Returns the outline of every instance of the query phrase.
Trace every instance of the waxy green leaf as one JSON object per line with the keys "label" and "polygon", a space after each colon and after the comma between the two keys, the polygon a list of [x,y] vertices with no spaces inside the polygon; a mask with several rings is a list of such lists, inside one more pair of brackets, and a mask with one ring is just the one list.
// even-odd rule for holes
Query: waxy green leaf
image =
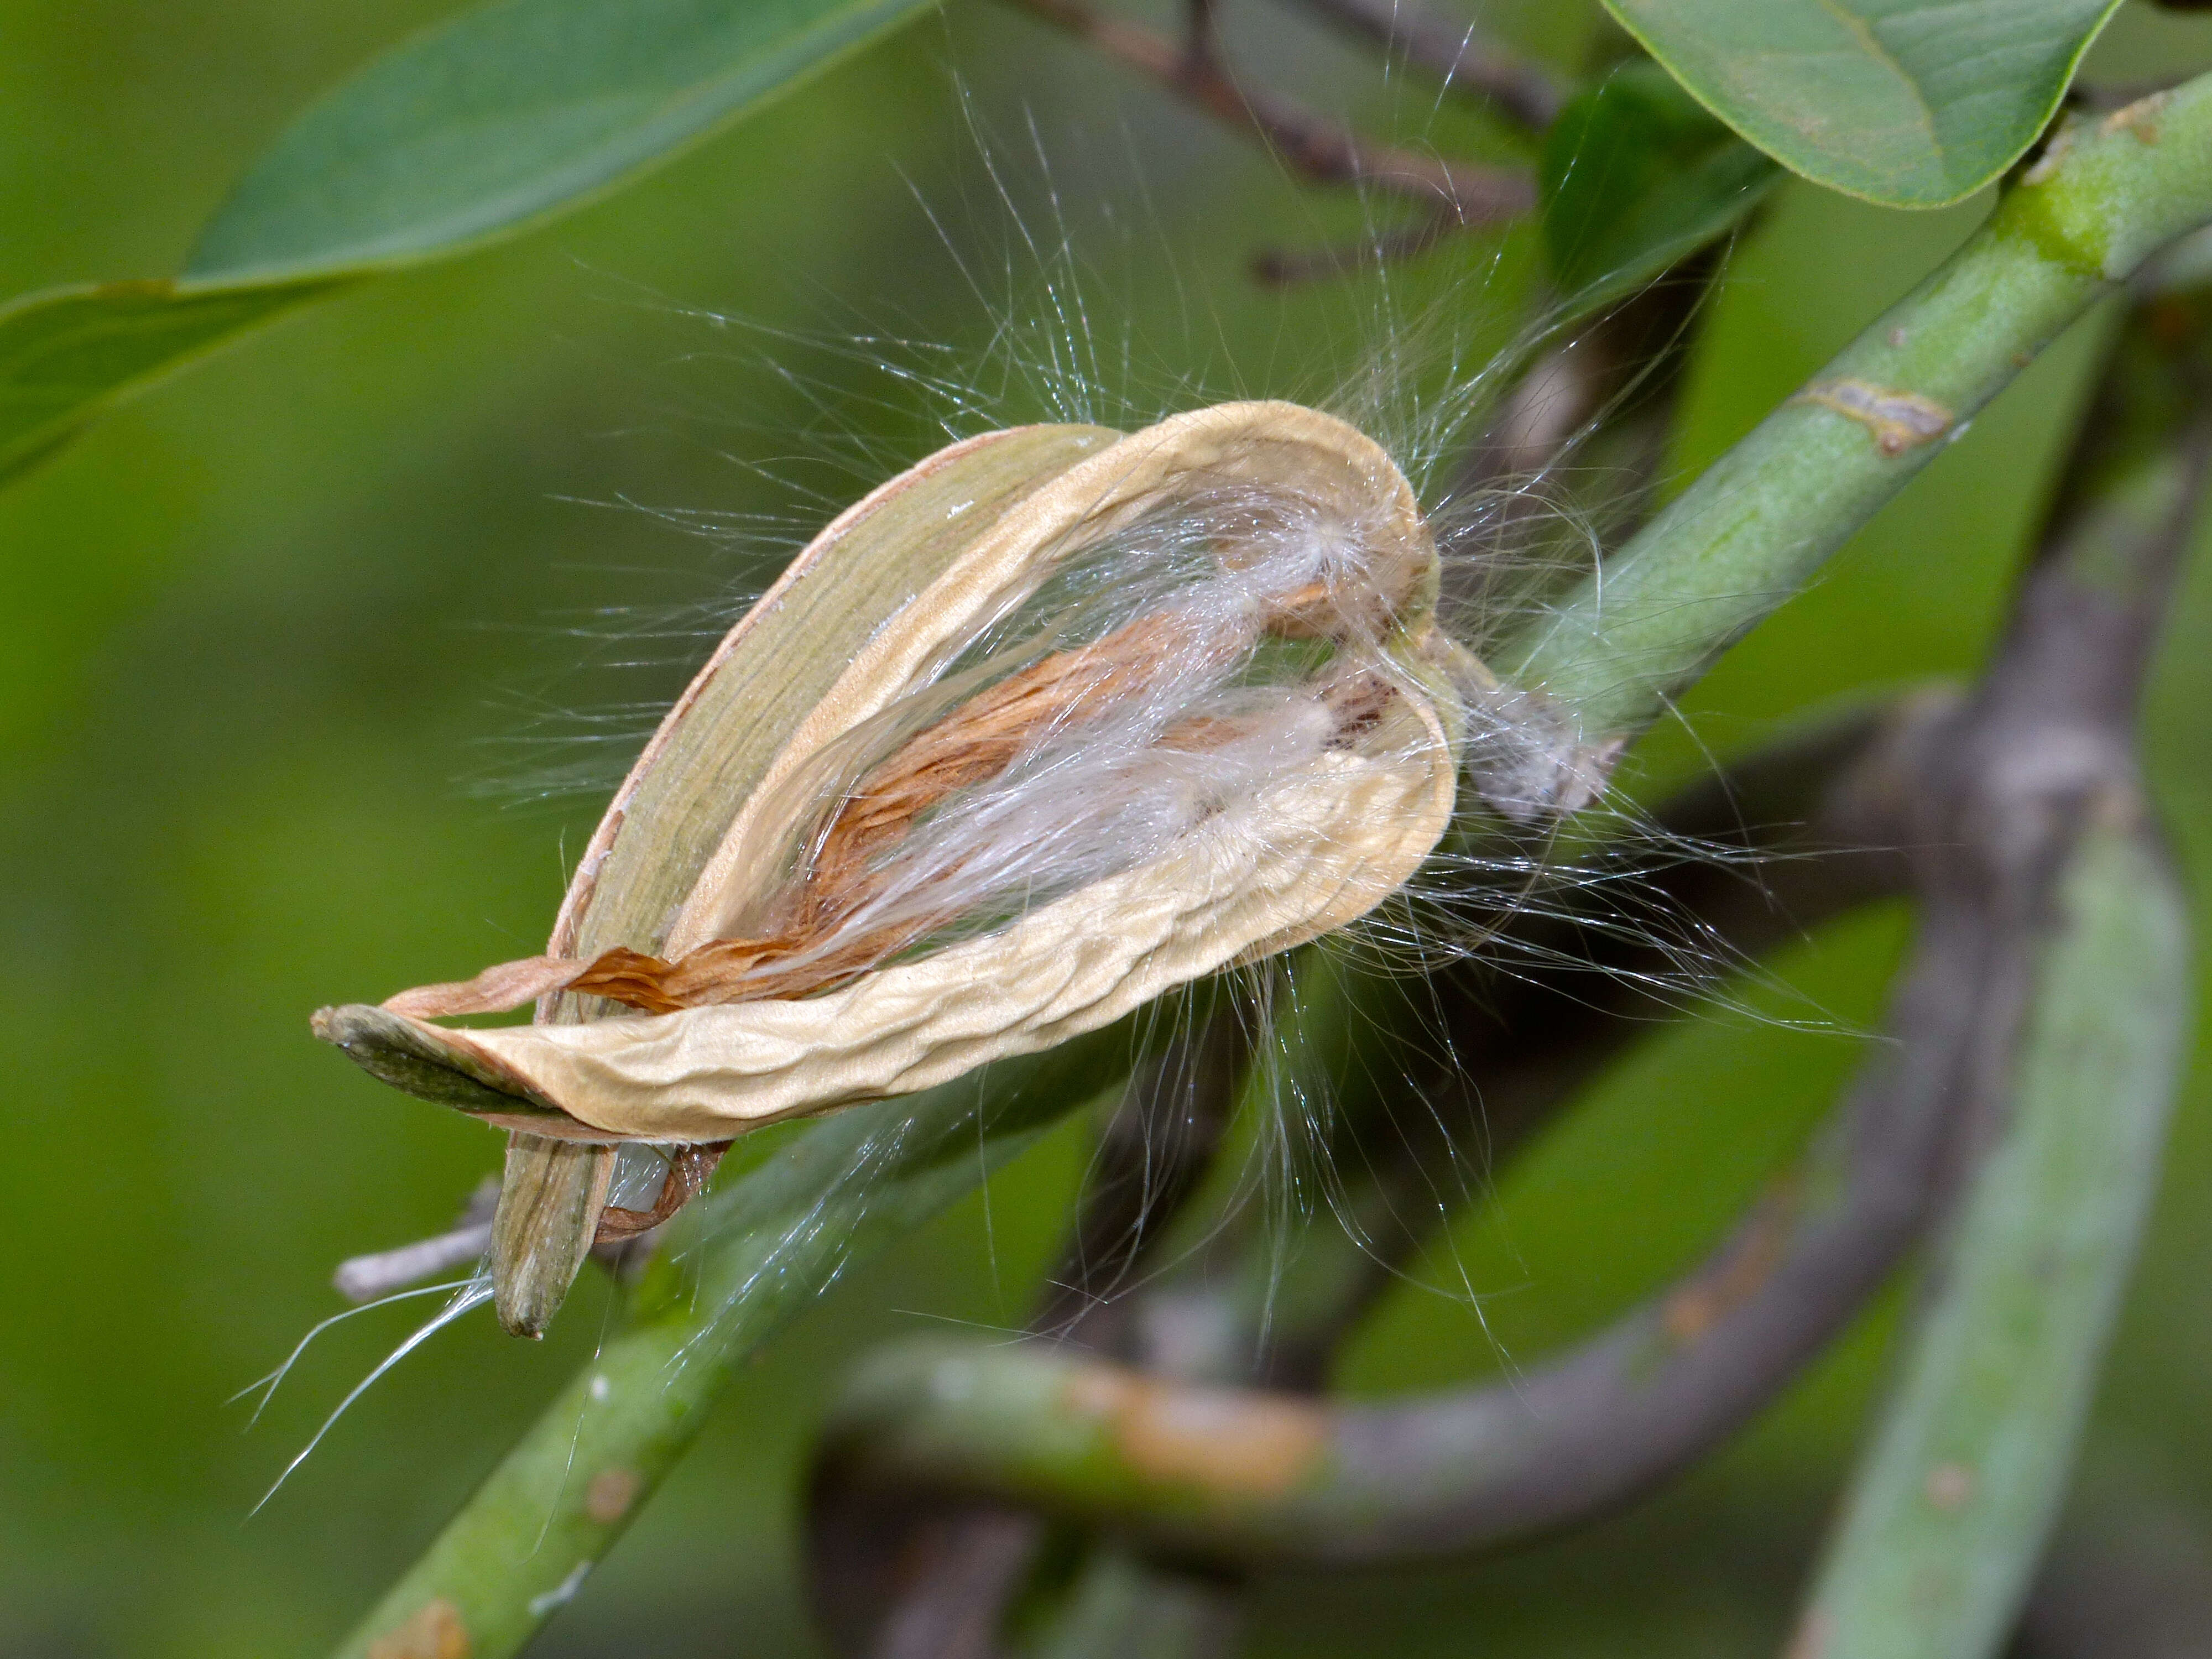
{"label": "waxy green leaf", "polygon": [[2026,150],[2053,114],[2081,58],[2119,0],[1604,0],[1610,12],[1701,101],[1752,143],[1794,172],[1841,191],[1887,205],[1922,208],[1954,203],[1990,182]]}
{"label": "waxy green leaf", "polygon": [[639,171],[672,158],[737,114],[922,9],[927,0],[494,0],[383,55],[307,110],[258,162],[206,228],[186,264],[188,277],[263,280],[393,264],[442,256],[576,205]]}
{"label": "waxy green leaf", "polygon": [[679,153],[758,103],[929,5],[932,0],[494,0],[395,47],[312,106],[257,163],[203,234],[179,283],[134,282],[58,289],[27,296],[0,310],[0,479],[51,453],[103,409],[273,316],[362,273],[443,258],[522,230],[579,205]]}

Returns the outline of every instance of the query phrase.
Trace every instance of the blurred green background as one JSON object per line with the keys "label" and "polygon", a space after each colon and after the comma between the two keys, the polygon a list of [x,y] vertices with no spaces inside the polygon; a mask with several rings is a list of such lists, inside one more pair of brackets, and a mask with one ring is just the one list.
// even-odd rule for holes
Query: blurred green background
{"label": "blurred green background", "polygon": [[[1359,210],[1294,191],[1250,150],[1001,8],[959,0],[626,192],[513,245],[316,307],[131,404],[0,502],[0,860],[9,994],[0,1004],[9,1193],[0,1335],[0,1657],[316,1653],[411,1557],[592,1345],[608,1297],[593,1277],[542,1346],[467,1321],[378,1385],[263,1510],[248,1511],[330,1407],[414,1322],[409,1307],[368,1312],[313,1348],[257,1426],[229,1399],[340,1304],[327,1279],[340,1257],[440,1229],[497,1157],[494,1136],[379,1087],[307,1037],[312,1007],[452,976],[535,948],[625,748],[806,524],[958,429],[1051,413],[1073,337],[1118,417],[1237,391],[1311,395],[1370,362],[1399,383],[1441,374],[1442,338],[1491,349],[1510,336],[1532,261],[1525,237],[1465,240],[1390,281],[1279,297],[1244,280],[1252,253],[1341,234]],[[1775,965],[1785,982],[1651,1042],[1510,1172],[1458,1241],[1481,1305],[1407,1289],[1347,1358],[1346,1385],[1377,1392],[1499,1373],[1602,1319],[1693,1255],[1820,1115],[1875,1019],[1906,923],[1882,913],[1809,939]],[[11,0],[0,21],[0,291],[171,270],[229,182],[307,97],[444,6],[263,0]],[[1255,1654],[1754,1654],[1774,1648],[1883,1362],[1877,1316],[1723,1458],[1635,1512],[1578,1537],[1464,1568],[1268,1588],[1258,1600]],[[558,1655],[810,1652],[792,1545],[799,1461],[833,1378],[871,1340],[945,1323],[1017,1324],[1079,1176],[1079,1145],[1065,1133],[915,1243],[852,1280],[750,1372],[650,1512],[533,1650]],[[1689,711],[1699,740],[1726,752],[1808,704],[1976,663],[2082,394],[2086,337],[2056,349],[1859,538],[1822,582],[1729,656]],[[2200,1065],[2181,1109],[2166,1191],[2100,1406],[2077,1520],[2086,1536],[2212,1534],[2212,1103]],[[1700,465],[1958,241],[1981,207],[1908,216],[1792,185],[1741,248],[1698,349],[1676,463]],[[2212,573],[2199,568],[2156,687],[2150,738],[2158,788],[2197,890],[2212,860]],[[1480,151],[1486,136],[1324,34],[1247,0],[1229,13],[1242,61],[1311,96]],[[2125,10],[2090,71],[2118,82],[2212,64],[2212,24]],[[1486,14],[1499,32],[1572,64],[1589,18],[1531,0]],[[1072,245],[1088,320],[1063,331],[1042,287]],[[878,354],[972,387],[967,411],[874,366]],[[1649,745],[1647,779],[1694,766],[1697,745],[1669,731]]]}

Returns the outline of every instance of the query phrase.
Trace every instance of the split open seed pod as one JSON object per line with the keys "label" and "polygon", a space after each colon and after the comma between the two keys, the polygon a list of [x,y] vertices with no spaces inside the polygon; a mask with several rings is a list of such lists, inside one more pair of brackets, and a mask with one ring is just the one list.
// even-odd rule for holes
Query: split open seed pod
{"label": "split open seed pod", "polygon": [[[1436,627],[1437,554],[1410,486],[1381,447],[1335,418],[1269,401],[1199,410],[1129,435],[1089,425],[1018,428],[954,444],[878,489],[826,528],[720,644],[620,787],[576,872],[545,955],[315,1018],[315,1030],[386,1082],[519,1132],[501,1210],[518,1218],[494,1268],[556,1304],[600,1223],[612,1143],[717,1145],[763,1124],[921,1090],[1103,1026],[1176,987],[1340,928],[1397,891],[1436,845],[1453,814],[1466,686],[1482,674]],[[536,1000],[532,1024],[459,1030],[438,1022]],[[501,1313],[521,1329],[550,1314],[505,1296]],[[696,1162],[668,1183],[679,1202]]]}

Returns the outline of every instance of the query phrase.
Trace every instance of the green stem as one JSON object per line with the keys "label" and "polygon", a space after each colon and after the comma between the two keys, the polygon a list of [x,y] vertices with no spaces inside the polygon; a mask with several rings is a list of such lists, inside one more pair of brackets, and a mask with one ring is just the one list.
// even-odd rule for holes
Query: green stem
{"label": "green stem", "polygon": [[852,1265],[935,1215],[1032,1142],[1053,1120],[1121,1074],[1132,1054],[1132,1028],[1126,1024],[915,1097],[854,1109],[813,1127],[738,1182],[686,1213],[682,1237],[646,1275],[621,1325],[339,1651],[343,1659],[380,1659],[391,1653],[459,1651],[482,1659],[513,1654],[580,1585],[694,1438],[738,1363]]}
{"label": "green stem", "polygon": [[[1996,1650],[2009,1629],[2063,1495],[2100,1359],[2151,1200],[2190,1008],[2185,898],[2147,830],[2135,785],[2117,779],[2109,792],[2087,798],[2045,900],[2029,913],[2044,932],[2013,1064],[2010,1121],[1972,1183],[1893,1398],[1857,1475],[1806,1615],[1799,1647],[1828,1659],[1978,1659]],[[2094,726],[2124,744],[2165,602],[2212,467],[2212,290],[2158,292],[2154,283],[2129,318],[2062,487],[2046,539],[1984,698],[2042,713],[2047,724],[2014,731],[2009,747],[2045,769]],[[2002,813],[2015,843],[2033,814]]]}
{"label": "green stem", "polygon": [[1974,1182],[1947,1264],[1875,1446],[1863,1465],[1795,1650],[1838,1659],[1972,1659],[1994,1652],[2005,1637],[2063,1496],[2106,1343],[2153,1194],[2189,1006],[2184,900],[2163,861],[2139,835],[2104,827],[2084,837],[2059,887],[2059,924],[2045,954],[2018,1063],[2012,1125]]}
{"label": "green stem", "polygon": [[1521,685],[1539,690],[1567,724],[1563,748],[1593,747],[1640,730],[1725,648],[1794,593],[2056,336],[2162,245],[2212,217],[2212,75],[2110,117],[2069,125],[2045,159],[2007,189],[1989,220],[1950,259],[1864,331],[1802,391],[1771,414],[1498,660]]}

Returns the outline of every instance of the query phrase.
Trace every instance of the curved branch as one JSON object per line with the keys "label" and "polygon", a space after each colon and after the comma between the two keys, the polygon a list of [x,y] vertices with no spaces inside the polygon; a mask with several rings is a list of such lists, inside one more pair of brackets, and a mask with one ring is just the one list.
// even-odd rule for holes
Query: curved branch
{"label": "curved branch", "polygon": [[864,1366],[833,1423],[830,1454],[857,1479],[939,1485],[1024,1502],[1137,1532],[1151,1543],[1243,1562],[1350,1564],[1464,1551],[1559,1525],[1622,1502],[1690,1462],[1739,1426],[1850,1320],[1922,1228],[1939,1189],[1940,1152],[1996,983],[1986,937],[1957,918],[1933,920],[1896,1006],[1896,1047],[1881,1053],[1804,1171],[1771,1190],[1717,1253],[1691,1276],[1563,1359],[1505,1385],[1382,1406],[1334,1405],[1255,1391],[1176,1387],[1123,1369],[1029,1346],[987,1351],[933,1344],[891,1350]]}
{"label": "curved branch", "polygon": [[[1569,920],[1528,918],[1516,927],[1529,966],[1480,988],[1453,981],[1451,1049],[1480,1058],[1479,1087],[1455,1076],[1436,1079],[1445,1112],[1390,1112],[1378,1137],[1369,1102],[1346,1119],[1364,1126],[1369,1146],[1339,1148],[1363,1237],[1325,1226],[1306,1240],[1291,1285],[1275,1285],[1265,1376],[1274,1382],[1316,1380],[1340,1334],[1391,1280],[1390,1263],[1438,1220],[1432,1164],[1480,1127],[1495,1155],[1527,1131],[1630,1040],[1681,1007],[1655,988],[1670,965],[1659,943],[1617,931],[1579,936]],[[1900,770],[1912,730],[1935,711],[1928,702],[1863,712],[1796,735],[1678,797],[1657,814],[1664,836],[1711,852],[1726,848],[1760,856],[1757,871],[1685,860],[1650,875],[1665,890],[1655,902],[1691,922],[1706,946],[1730,960],[1748,959],[1841,910],[1902,888],[1902,860],[1893,852],[1844,850],[1893,844],[1905,834],[1896,802],[1909,792]],[[811,1507],[809,1564],[817,1606],[840,1651],[885,1659],[982,1659],[999,1652],[999,1618],[1035,1559],[1042,1523],[1014,1509],[932,1489],[891,1492],[848,1462],[817,1465]],[[1145,1358],[1143,1336],[1162,1293],[1111,1303],[1067,1334],[1084,1346],[1127,1360]],[[1211,1290],[1213,1322],[1252,1328],[1232,1297]],[[1117,1556],[1096,1569],[1118,1584],[1136,1565]],[[1055,1329],[1060,1316],[1050,1309],[1032,1328]],[[1104,1225],[1086,1216],[1082,1231],[1097,1237]],[[1143,1141],[1109,1129],[1108,1141]]]}

